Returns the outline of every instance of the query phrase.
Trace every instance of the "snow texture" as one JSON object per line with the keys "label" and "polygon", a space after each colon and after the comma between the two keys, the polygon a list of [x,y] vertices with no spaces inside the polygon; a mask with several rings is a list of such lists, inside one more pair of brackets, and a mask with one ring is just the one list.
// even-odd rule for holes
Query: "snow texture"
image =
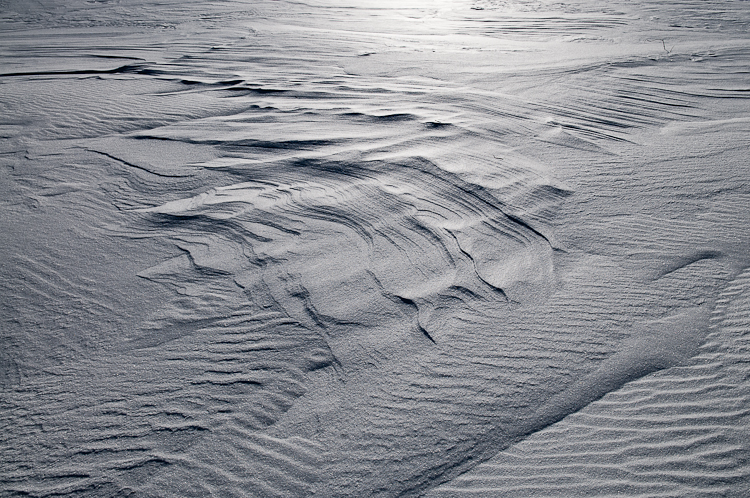
{"label": "snow texture", "polygon": [[0,424],[0,496],[191,497],[749,496],[750,492],[750,345],[750,3],[742,0],[623,1],[564,0],[127,0],[0,0]]}

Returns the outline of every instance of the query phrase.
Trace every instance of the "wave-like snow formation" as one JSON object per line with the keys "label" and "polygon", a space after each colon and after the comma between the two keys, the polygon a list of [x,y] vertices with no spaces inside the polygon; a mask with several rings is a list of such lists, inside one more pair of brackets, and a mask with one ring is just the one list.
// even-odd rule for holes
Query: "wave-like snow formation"
{"label": "wave-like snow formation", "polygon": [[677,368],[663,370],[630,383],[619,390],[612,392],[556,425],[547,428],[428,495],[440,497],[481,496],[746,496],[750,491],[750,469],[747,465],[748,395],[747,357],[750,352],[750,272],[746,271],[721,293],[711,317],[711,331],[708,340],[694,357]]}
{"label": "wave-like snow formation", "polygon": [[474,1],[153,1],[113,2],[0,0],[0,204],[1,399],[0,486],[3,496],[546,496],[575,495],[745,496],[750,475],[744,434],[748,408],[743,336],[747,331],[750,108],[748,76],[750,13],[745,1],[620,2]]}

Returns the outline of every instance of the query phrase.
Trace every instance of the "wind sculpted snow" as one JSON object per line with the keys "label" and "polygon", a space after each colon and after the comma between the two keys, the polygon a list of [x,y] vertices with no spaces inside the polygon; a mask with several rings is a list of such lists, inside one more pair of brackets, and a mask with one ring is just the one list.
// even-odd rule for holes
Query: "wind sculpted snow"
{"label": "wind sculpted snow", "polygon": [[[749,325],[721,321],[727,293],[746,281],[749,209],[747,155],[750,133],[747,72],[749,11],[743,2],[644,2],[618,4],[472,1],[408,2],[68,2],[47,0],[37,4],[2,1],[0,61],[2,213],[2,330],[2,490],[9,496],[402,496],[506,493],[510,496],[559,495],[559,472],[529,472],[535,460],[512,457],[533,447],[548,464],[561,447],[572,468],[590,469],[571,476],[571,491],[741,495],[748,486],[747,448],[733,439],[673,465],[701,471],[701,479],[653,483],[654,472],[585,467],[591,454],[610,454],[638,439],[607,432],[588,457],[575,434],[594,412],[622,421],[638,389],[650,382],[678,397],[683,373],[701,369],[709,334],[714,353],[715,378],[739,379],[745,370],[732,349]],[[662,431],[667,409],[644,402],[632,410],[650,412],[659,454],[677,447],[686,430]],[[722,431],[740,430],[748,402],[740,387],[723,406]],[[681,410],[701,418],[700,397],[719,399],[727,382],[701,384]],[[504,480],[512,462],[513,472],[537,476],[522,483]],[[654,465],[648,455],[631,465]]]}

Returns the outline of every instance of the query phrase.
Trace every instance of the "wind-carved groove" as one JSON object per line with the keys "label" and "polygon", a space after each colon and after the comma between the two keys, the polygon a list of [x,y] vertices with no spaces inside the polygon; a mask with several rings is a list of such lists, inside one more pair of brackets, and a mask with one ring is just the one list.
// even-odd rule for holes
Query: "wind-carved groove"
{"label": "wind-carved groove", "polygon": [[455,266],[455,260],[453,255],[446,245],[444,240],[436,232],[415,219],[409,217],[407,223],[410,229],[422,235],[426,238],[432,241],[434,246],[439,247],[444,256],[447,258],[448,262],[451,266]]}
{"label": "wind-carved groove", "polygon": [[[34,71],[22,72],[0,73],[0,77],[34,76],[55,76],[78,75],[112,74],[139,73],[144,66],[143,64],[128,64],[117,68],[100,70],[92,69],[70,70],[48,71]],[[136,59],[134,58],[126,57],[129,59]]]}
{"label": "wind-carved groove", "polygon": [[413,309],[416,313],[417,329],[421,333],[434,344],[437,344],[435,340],[421,324],[419,320],[419,308],[417,304],[414,300],[397,295],[387,291],[373,271],[368,269],[366,272],[373,280],[379,289],[382,295],[394,303],[406,305]]}
{"label": "wind-carved groove", "polygon": [[361,239],[365,241],[369,248],[372,249],[373,245],[373,235],[358,222],[348,217],[343,217],[342,215],[332,208],[316,206],[310,208],[310,212],[307,214],[310,218],[334,223],[338,223],[349,228],[359,235]]}
{"label": "wind-carved groove", "polygon": [[423,326],[419,322],[418,314],[419,310],[417,305],[415,301],[411,299],[396,295],[394,295],[399,301],[413,308],[417,313],[417,327],[420,332],[428,339],[434,344],[436,344],[435,340]]}
{"label": "wind-carved groove", "polygon": [[[424,173],[432,177],[441,182],[447,182],[454,188],[467,195],[467,198],[473,198],[480,202],[484,208],[485,207],[492,211],[498,211],[510,221],[544,240],[553,250],[556,249],[551,242],[545,235],[518,216],[509,213],[508,205],[501,200],[487,192],[484,187],[467,182],[454,173],[449,173],[439,168],[436,164],[429,160],[424,158],[419,158],[424,167],[419,169]],[[482,214],[481,210],[465,201],[462,201],[467,207],[478,214]],[[567,191],[559,188],[555,188],[555,192],[559,194]]]}
{"label": "wind-carved groove", "polygon": [[482,277],[477,267],[476,262],[473,256],[461,247],[461,245],[456,235],[450,230],[446,228],[446,232],[452,236],[459,250],[471,263],[477,278],[491,289],[497,293],[509,304],[519,304],[509,298],[506,292],[501,288],[491,283]]}
{"label": "wind-carved groove", "polygon": [[688,266],[703,260],[721,258],[723,255],[722,251],[708,250],[702,250],[676,259],[662,268],[657,274],[656,279],[662,278]]}
{"label": "wind-carved groove", "polygon": [[232,274],[227,271],[215,268],[207,267],[203,265],[198,264],[193,256],[189,250],[179,246],[177,243],[178,250],[179,248],[188,259],[192,267],[200,274],[207,277],[215,277],[228,276]]}
{"label": "wind-carved groove", "polygon": [[553,249],[556,249],[552,245],[549,239],[543,234],[531,226],[526,222],[520,218],[516,216],[504,212],[503,214],[511,221],[521,226],[530,231],[542,239]]}
{"label": "wind-carved groove", "polygon": [[188,174],[186,175],[172,175],[163,173],[159,173],[151,170],[147,168],[124,160],[105,152],[99,151],[93,149],[85,148],[86,151],[102,155],[122,164],[126,166],[140,170],[159,177],[168,178],[187,178],[193,176]]}
{"label": "wind-carved groove", "polygon": [[341,362],[335,354],[330,344],[329,326],[322,318],[326,318],[318,312],[312,302],[310,292],[299,283],[296,283],[296,288],[290,291],[290,296],[299,299],[303,302],[303,308],[308,317],[312,320],[319,330],[333,361],[334,368],[341,374],[340,370],[344,370]]}

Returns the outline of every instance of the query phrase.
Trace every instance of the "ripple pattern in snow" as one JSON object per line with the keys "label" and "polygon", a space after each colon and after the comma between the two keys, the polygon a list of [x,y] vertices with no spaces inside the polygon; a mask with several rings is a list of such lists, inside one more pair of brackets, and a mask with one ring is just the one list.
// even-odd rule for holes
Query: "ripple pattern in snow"
{"label": "ripple pattern in snow", "polygon": [[[747,408],[742,367],[744,310],[750,207],[747,154],[750,138],[747,74],[749,10],[743,1],[623,2],[619,3],[473,0],[147,1],[112,2],[0,0],[0,409],[0,492],[5,496],[417,496],[434,493],[548,493],[737,494],[746,492],[746,443],[740,438]],[[510,481],[532,462],[536,475]]]}
{"label": "ripple pattern in snow", "polygon": [[427,494],[432,497],[507,496],[512,497],[563,496],[745,496],[750,490],[750,468],[746,441],[750,412],[747,407],[749,392],[747,358],[750,351],[750,273],[746,269],[719,296],[711,320],[711,332],[699,353],[682,365],[658,372],[627,384],[553,426],[539,432],[451,482]]}

